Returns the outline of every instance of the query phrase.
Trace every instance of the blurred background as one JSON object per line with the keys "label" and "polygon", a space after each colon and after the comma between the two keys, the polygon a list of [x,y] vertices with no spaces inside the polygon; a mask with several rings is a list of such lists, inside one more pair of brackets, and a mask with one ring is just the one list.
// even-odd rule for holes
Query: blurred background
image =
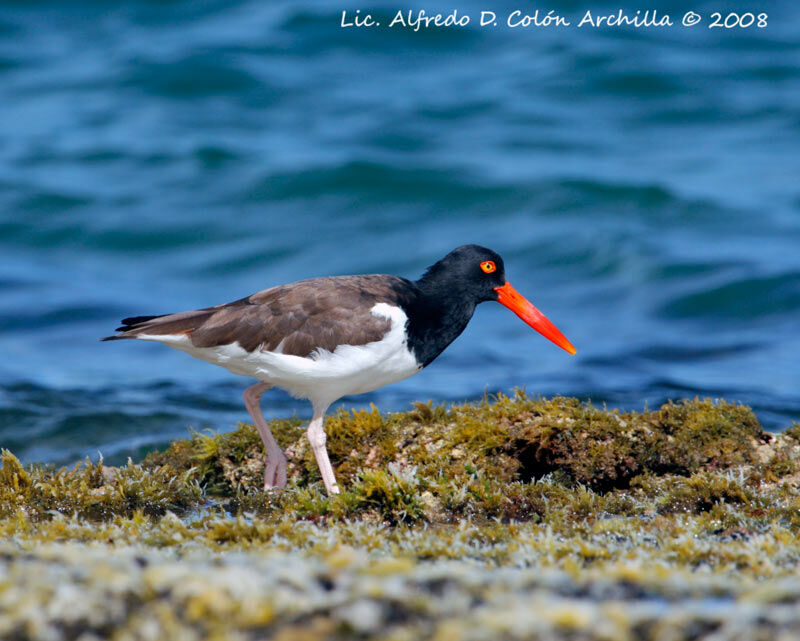
{"label": "blurred background", "polygon": [[[240,395],[250,381],[157,344],[97,342],[125,316],[166,313],[226,302],[273,285],[319,275],[386,272],[413,278],[455,246],[476,241],[503,254],[511,282],[553,320],[580,350],[571,358],[498,305],[482,305],[463,336],[423,374],[367,395],[342,400],[347,408],[376,403],[382,411],[405,410],[411,401],[457,402],[523,386],[532,395],[572,395],[612,407],[641,409],[682,397],[723,397],[752,405],[765,427],[781,430],[800,417],[800,4],[768,2],[768,28],[478,29],[478,11],[535,7],[471,1],[350,4],[270,0],[91,2],[0,2],[0,443],[28,461],[70,462],[88,454],[116,463],[187,434],[187,427],[227,429],[247,417]],[[472,14],[469,28],[419,30],[340,28],[341,11],[360,9],[386,25],[399,8]],[[310,416],[309,404],[272,391],[263,397],[265,416]],[[577,22],[585,10],[652,9],[624,2],[613,5],[555,1],[546,6]],[[676,22],[685,11],[754,10],[749,4],[722,2],[674,3],[667,9]]]}

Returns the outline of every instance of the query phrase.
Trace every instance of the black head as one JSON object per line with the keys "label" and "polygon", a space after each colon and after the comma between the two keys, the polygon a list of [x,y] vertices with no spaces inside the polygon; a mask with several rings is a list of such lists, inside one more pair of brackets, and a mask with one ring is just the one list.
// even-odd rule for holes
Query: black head
{"label": "black head", "polygon": [[496,289],[503,286],[506,282],[503,260],[498,254],[490,249],[476,245],[464,245],[455,249],[429,268],[419,281],[421,287],[435,289],[468,300],[474,304],[487,301],[495,301],[499,298]]}
{"label": "black head", "polygon": [[514,289],[506,280],[503,260],[497,253],[487,248],[476,245],[464,245],[454,250],[429,268],[417,282],[420,296],[405,309],[409,316],[408,333],[409,345],[421,365],[426,366],[462,332],[471,318],[477,304],[487,301],[496,301],[507,307],[534,329],[573,355],[576,350],[557,328],[537,309]]}

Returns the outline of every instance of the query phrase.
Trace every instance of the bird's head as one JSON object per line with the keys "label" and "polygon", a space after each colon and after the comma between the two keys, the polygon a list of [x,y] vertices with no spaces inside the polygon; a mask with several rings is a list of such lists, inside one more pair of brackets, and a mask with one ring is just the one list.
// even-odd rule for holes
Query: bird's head
{"label": "bird's head", "polygon": [[476,245],[465,245],[455,249],[428,269],[420,282],[435,283],[443,295],[456,296],[469,299],[473,304],[489,301],[497,301],[512,311],[528,325],[569,353],[574,355],[577,350],[555,326],[531,303],[515,290],[511,284],[506,280],[504,262],[500,255],[490,249]]}

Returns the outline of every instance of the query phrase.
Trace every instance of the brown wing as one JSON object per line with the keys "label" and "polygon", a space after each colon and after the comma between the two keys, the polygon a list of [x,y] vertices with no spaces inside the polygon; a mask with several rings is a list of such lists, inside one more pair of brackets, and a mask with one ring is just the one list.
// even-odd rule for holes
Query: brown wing
{"label": "brown wing", "polygon": [[360,345],[380,340],[390,328],[390,320],[373,315],[369,310],[380,301],[396,306],[404,291],[413,285],[401,278],[382,275],[365,275],[313,279],[267,289],[235,302],[210,308],[156,317],[142,316],[123,320],[122,333],[102,340],[135,338],[140,334],[186,334],[196,347],[211,347],[236,342],[247,351],[281,349],[282,353],[306,357],[318,348],[333,351],[339,344]]}

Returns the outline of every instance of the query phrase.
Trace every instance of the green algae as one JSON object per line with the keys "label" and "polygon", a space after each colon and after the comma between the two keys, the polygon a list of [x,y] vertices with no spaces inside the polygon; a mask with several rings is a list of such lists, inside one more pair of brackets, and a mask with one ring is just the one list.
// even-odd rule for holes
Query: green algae
{"label": "green algae", "polygon": [[736,469],[747,475],[748,488],[772,484],[796,486],[800,448],[794,430],[778,437],[764,433],[750,408],[728,402],[696,399],[667,404],[655,411],[625,412],[597,408],[570,398],[533,399],[521,393],[448,408],[418,402],[411,412],[382,415],[376,407],[348,412],[342,409],[327,419],[328,449],[343,491],[339,496],[324,497],[316,464],[299,420],[273,420],[271,430],[287,452],[289,484],[285,492],[262,492],[263,448],[256,430],[245,423],[229,433],[194,433],[163,451],[151,453],[140,463],[112,469],[87,461],[69,469],[52,470],[41,466],[22,467],[9,451],[3,453],[0,474],[0,516],[8,517],[23,508],[35,519],[46,519],[53,511],[101,521],[141,510],[147,514],[186,513],[214,499],[229,513],[251,512],[266,517],[293,513],[297,519],[321,520],[362,519],[372,523],[451,523],[463,519],[542,522],[553,516],[554,507],[568,503],[575,516],[603,510],[613,514],[634,512],[633,503],[646,497],[660,514],[674,509],[704,512],[722,502],[748,508],[747,493],[724,490],[712,477],[714,472]]}
{"label": "green algae", "polygon": [[[261,554],[208,554],[188,549],[182,552],[121,546],[110,555],[103,549],[67,544],[47,544],[22,556],[0,555],[0,637],[12,639],[245,639],[436,639],[604,639],[795,639],[800,627],[794,604],[800,596],[800,583],[786,579],[729,581],[704,571],[667,573],[663,567],[649,566],[635,559],[604,568],[589,568],[580,573],[523,566],[508,566],[490,569],[449,560],[417,564],[401,556],[377,558],[345,544],[309,557],[292,551]],[[602,546],[587,542],[582,552],[589,557],[602,551]],[[32,602],[47,603],[46,609],[29,607]],[[41,582],[42,575],[58,581]]]}
{"label": "green algae", "polygon": [[[418,402],[410,412],[382,415],[376,408],[335,414],[327,420],[328,445],[343,493],[326,497],[300,420],[273,421],[272,430],[287,453],[289,485],[283,492],[262,491],[263,451],[256,429],[243,423],[230,433],[195,433],[144,459],[115,469],[86,461],[68,469],[22,464],[7,450],[0,456],[0,578],[0,614],[0,635],[9,638],[118,638],[402,638],[459,639],[482,638],[697,638],[699,630],[714,630],[719,638],[775,638],[800,632],[800,616],[781,610],[786,600],[800,598],[797,568],[800,561],[800,429],[796,424],[784,434],[766,434],[749,408],[724,401],[686,400],[643,412],[620,412],[593,407],[568,398],[534,399],[521,393],[450,407]],[[62,582],[95,608],[47,608],[48,618],[37,619],[20,603],[59,603]],[[709,598],[725,601],[708,608],[702,605]]]}
{"label": "green algae", "polygon": [[75,514],[84,519],[101,520],[121,515],[129,515],[138,510],[150,515],[163,515],[169,510],[187,509],[197,504],[203,493],[193,469],[177,472],[167,466],[147,468],[131,463],[124,467],[106,468],[101,461],[95,464],[88,460],[77,464],[71,469],[65,467],[55,470],[35,465],[24,468],[16,457],[7,450],[3,450],[0,457],[0,518],[9,518],[20,511],[34,521],[50,518],[54,514]]}
{"label": "green algae", "polygon": [[287,450],[290,487],[299,491],[267,496],[259,492],[264,451],[256,431],[246,424],[227,434],[198,434],[144,460],[144,465],[159,465],[186,472],[194,467],[208,494],[228,497],[232,509],[297,513],[300,518],[367,518],[392,523],[422,521],[441,523],[467,517],[508,520],[541,519],[547,511],[546,501],[532,482],[551,474],[565,489],[584,487],[600,494],[625,490],[639,477],[673,475],[688,477],[699,472],[743,466],[763,482],[785,478],[797,472],[797,459],[787,440],[762,448],[774,438],[763,432],[750,408],[728,402],[695,399],[665,405],[657,411],[625,413],[596,408],[568,398],[533,399],[520,392],[480,403],[449,407],[417,404],[412,412],[383,415],[375,408],[333,414],[326,423],[329,452],[344,494],[329,499],[322,497],[317,466],[298,421],[276,421],[271,424],[279,442]]}
{"label": "green algae", "polygon": [[648,522],[691,515],[705,534],[716,532],[760,533],[778,525],[794,532],[800,523],[798,496],[800,449],[795,429],[779,436],[764,433],[750,408],[729,402],[698,399],[669,403],[654,411],[624,412],[597,408],[570,398],[533,399],[520,392],[451,408],[418,402],[410,412],[383,415],[375,408],[337,412],[327,420],[328,446],[343,492],[330,498],[324,494],[315,461],[299,419],[272,421],[273,433],[287,452],[289,485],[282,491],[262,491],[263,447],[255,428],[243,423],[230,433],[194,432],[163,451],[150,453],[141,463],[112,468],[86,461],[70,469],[23,465],[7,450],[0,461],[0,519],[44,524],[58,515],[98,522],[140,516],[158,518],[169,512],[188,522],[212,511],[223,520],[243,514],[256,519],[329,524],[353,521],[384,527],[431,525],[437,527],[468,521],[475,524],[528,522],[569,537],[599,519],[621,519],[639,528]]}

